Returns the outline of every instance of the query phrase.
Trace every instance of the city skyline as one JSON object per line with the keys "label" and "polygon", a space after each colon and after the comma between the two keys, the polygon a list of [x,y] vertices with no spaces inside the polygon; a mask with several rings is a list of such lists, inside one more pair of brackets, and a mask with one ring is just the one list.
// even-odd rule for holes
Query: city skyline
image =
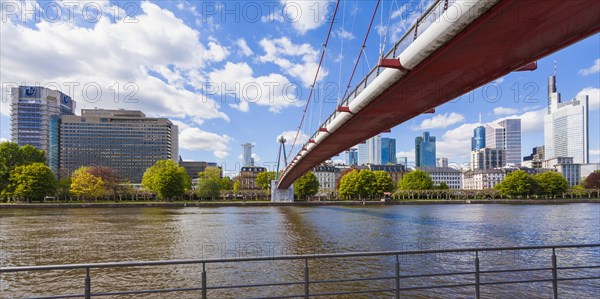
{"label": "city skyline", "polygon": [[[274,163],[277,156],[277,137],[282,134],[292,144],[306,98],[310,77],[314,72],[319,50],[327,29],[322,19],[294,22],[267,20],[252,23],[241,17],[239,22],[220,22],[195,24],[199,8],[184,2],[163,3],[142,2],[136,18],[142,22],[151,18],[157,26],[169,29],[175,42],[164,42],[166,38],[160,34],[142,41],[158,53],[178,53],[182,57],[194,57],[196,62],[171,55],[157,56],[149,52],[135,52],[132,47],[115,48],[115,41],[127,46],[127,41],[119,40],[115,32],[143,30],[138,26],[117,21],[108,15],[106,23],[92,23],[74,22],[72,29],[42,18],[29,20],[9,19],[2,27],[2,36],[24,46],[19,53],[9,52],[7,47],[2,47],[2,83],[19,82],[27,85],[55,83],[65,91],[72,81],[79,84],[71,96],[78,104],[76,115],[82,108],[127,109],[140,110],[152,117],[166,117],[181,126],[180,151],[183,160],[216,161],[227,173],[239,171],[242,165],[240,144],[247,142],[255,144],[256,164]],[[397,139],[397,157],[408,157],[414,164],[414,137],[426,130],[438,138],[437,155],[449,158],[449,164],[468,163],[470,156],[470,139],[481,111],[484,124],[508,117],[519,116],[523,119],[523,140],[520,157],[526,156],[533,147],[543,145],[543,115],[546,111],[546,78],[557,70],[557,84],[564,98],[571,99],[583,92],[589,94],[590,162],[600,161],[598,77],[600,47],[597,34],[538,61],[538,69],[531,72],[514,72],[444,105],[437,107],[435,114],[420,115],[392,129],[381,137]],[[319,83],[322,88],[328,81],[343,87],[348,77],[347,73],[363,32],[358,27],[352,32],[350,24],[337,24]],[[234,102],[227,94],[208,94],[201,86],[208,82],[228,84],[238,82],[242,84],[271,82],[290,83],[302,92],[295,102],[284,99]],[[32,46],[33,51],[46,58],[42,61],[28,59],[28,46],[33,40],[24,37],[34,35],[47,44],[57,44],[56,40],[62,36],[75,36],[60,43],[70,53],[82,46],[78,41],[85,27],[91,36],[111,36],[110,41],[97,47],[116,57],[123,57],[115,61],[119,68],[95,67],[101,64],[88,53],[75,54],[67,58],[60,55],[56,49],[42,50]],[[298,141],[306,141],[320,122],[333,110],[336,101],[312,108],[312,123],[306,125]],[[5,100],[0,106],[0,139],[10,140],[10,109]],[[359,13],[372,10],[373,3],[360,2],[356,8],[349,4],[345,12],[348,21],[355,16],[357,23],[364,23],[367,15]],[[103,96],[95,102],[81,98],[83,85],[94,82],[102,86]],[[139,88],[135,96],[138,102],[126,101],[126,95],[136,87],[125,87],[129,81]],[[335,61],[343,40],[345,56],[341,63]],[[369,40],[367,49],[378,49],[378,36]],[[377,51],[366,51],[370,62],[376,61]],[[283,59],[294,67],[289,69],[278,64]],[[118,104],[114,101],[115,89],[120,90]],[[394,24],[408,18],[400,14]],[[190,50],[182,50],[180,45],[189,45]],[[358,72],[355,80],[360,80],[364,74]],[[340,155],[331,159],[341,161],[344,157]],[[74,68],[70,62],[77,62],[80,67]]]}

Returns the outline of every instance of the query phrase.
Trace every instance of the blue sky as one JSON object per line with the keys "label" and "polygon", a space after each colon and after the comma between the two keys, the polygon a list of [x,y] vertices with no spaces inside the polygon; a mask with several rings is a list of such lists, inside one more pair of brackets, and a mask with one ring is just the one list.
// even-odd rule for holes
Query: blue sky
{"label": "blue sky", "polygon": [[[127,2],[83,1],[79,2],[23,1],[2,2],[2,21],[0,31],[0,80],[2,84],[2,102],[0,106],[0,139],[10,139],[10,118],[6,87],[18,84],[58,86],[77,101],[78,108],[118,108],[143,110],[149,116],[168,117],[180,125],[180,155],[186,160],[214,161],[220,163],[226,172],[234,174],[239,168],[242,143],[252,142],[258,164],[271,167],[276,159],[278,146],[275,139],[282,134],[292,140],[300,120],[328,29],[334,1],[282,1],[259,1],[191,2],[187,1]],[[481,112],[484,123],[511,116],[523,116],[522,155],[528,155],[532,147],[543,144],[543,115],[546,104],[547,77],[554,73],[554,60],[557,66],[557,85],[565,101],[581,93],[590,95],[590,159],[598,163],[600,151],[600,35],[595,35],[540,60],[536,71],[512,73],[471,93],[437,108],[435,114],[419,116],[396,127],[384,136],[396,138],[398,155],[414,160],[414,137],[428,129],[438,140],[438,157],[448,157],[451,162],[462,163],[468,160],[471,134]],[[309,108],[303,134],[309,134],[333,111],[338,97],[347,83],[375,5],[374,1],[342,0],[320,74],[316,94]],[[355,78],[355,83],[375,64],[381,48],[398,39],[427,3],[383,0]]]}

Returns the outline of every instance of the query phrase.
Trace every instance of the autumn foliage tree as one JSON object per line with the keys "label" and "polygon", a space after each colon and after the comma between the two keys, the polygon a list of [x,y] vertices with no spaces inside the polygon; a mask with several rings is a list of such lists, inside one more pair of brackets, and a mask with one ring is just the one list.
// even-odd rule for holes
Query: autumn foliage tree
{"label": "autumn foliage tree", "polygon": [[73,195],[81,198],[82,197],[86,199],[97,199],[105,194],[104,182],[101,177],[96,176],[90,173],[90,167],[82,167],[73,172],[71,179],[71,187],[70,191]]}
{"label": "autumn foliage tree", "polygon": [[600,170],[596,170],[586,177],[583,183],[584,188],[589,189],[600,189]]}

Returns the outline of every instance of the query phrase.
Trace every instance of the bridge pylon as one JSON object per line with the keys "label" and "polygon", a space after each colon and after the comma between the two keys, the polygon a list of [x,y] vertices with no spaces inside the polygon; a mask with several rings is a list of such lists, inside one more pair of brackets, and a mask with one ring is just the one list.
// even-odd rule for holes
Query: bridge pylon
{"label": "bridge pylon", "polygon": [[275,178],[276,179],[271,181],[271,202],[294,202],[294,196],[293,183],[289,188],[283,189],[278,189],[277,186],[279,178],[279,173],[280,163],[282,156],[283,152],[283,157],[284,165],[287,166],[287,157],[286,153],[285,148],[286,139],[282,136],[277,140],[280,144],[279,148],[277,166]]}

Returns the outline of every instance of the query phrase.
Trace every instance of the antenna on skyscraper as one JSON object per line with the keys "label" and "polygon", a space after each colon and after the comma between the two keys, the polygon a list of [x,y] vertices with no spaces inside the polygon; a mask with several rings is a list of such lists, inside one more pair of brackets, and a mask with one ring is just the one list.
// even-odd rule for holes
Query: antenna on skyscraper
{"label": "antenna on skyscraper", "polygon": [[554,63],[554,77],[556,77],[557,73],[557,61],[555,58]]}
{"label": "antenna on skyscraper", "polygon": [[481,126],[482,122],[482,115],[480,111],[479,116],[479,123]]}

